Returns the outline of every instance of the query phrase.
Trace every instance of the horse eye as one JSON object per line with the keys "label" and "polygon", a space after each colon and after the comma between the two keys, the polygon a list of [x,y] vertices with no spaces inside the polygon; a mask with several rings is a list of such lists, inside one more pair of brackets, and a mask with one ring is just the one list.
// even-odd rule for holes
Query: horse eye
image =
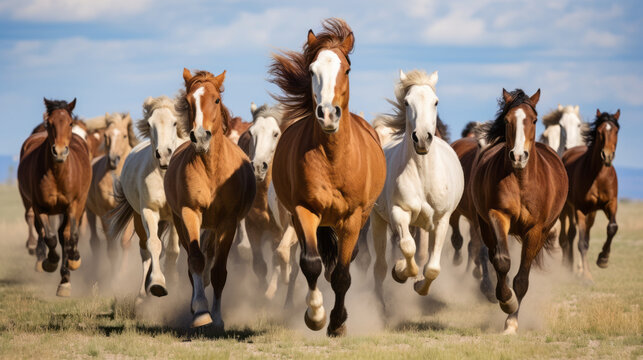
{"label": "horse eye", "polygon": [[215,101],[216,104],[219,104],[220,102],[220,98],[217,98]]}
{"label": "horse eye", "polygon": [[275,132],[273,135],[273,137],[276,137],[274,138],[278,137],[279,133]]}
{"label": "horse eye", "polygon": [[537,118],[533,120],[533,124],[536,124],[537,122]]}
{"label": "horse eye", "polygon": [[127,135],[123,135],[124,140],[126,137],[127,139]]}
{"label": "horse eye", "polygon": [[346,75],[348,75],[349,74],[351,69],[350,68],[346,70]]}
{"label": "horse eye", "polygon": [[175,123],[174,121],[173,126],[176,127],[177,125],[176,121]]}
{"label": "horse eye", "polygon": [[439,101],[437,100],[436,99],[435,106],[438,106]]}
{"label": "horse eye", "polygon": [[407,100],[405,100],[404,104],[405,102],[405,106],[409,106],[409,104]]}

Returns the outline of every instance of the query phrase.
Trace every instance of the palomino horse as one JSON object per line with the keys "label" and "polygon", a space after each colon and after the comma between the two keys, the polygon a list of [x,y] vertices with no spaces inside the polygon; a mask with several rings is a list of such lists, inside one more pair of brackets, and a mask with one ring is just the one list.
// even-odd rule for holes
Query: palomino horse
{"label": "palomino horse", "polygon": [[428,260],[423,269],[423,275],[414,285],[415,292],[427,296],[431,282],[436,279],[440,271],[440,256],[449,226],[449,219],[461,198],[464,186],[463,173],[456,154],[446,141],[436,137],[437,113],[438,98],[434,89],[439,78],[437,72],[428,75],[423,71],[414,70],[406,74],[400,70],[400,79],[395,88],[395,114],[391,116],[381,116],[373,120],[375,124],[382,123],[395,130],[396,136],[384,148],[387,164],[386,184],[376,203],[375,210],[371,216],[371,221],[376,259],[374,268],[376,291],[383,305],[382,283],[387,269],[386,259],[387,225],[400,240],[399,245],[404,258],[397,261],[392,271],[393,279],[401,283],[418,274],[418,266],[415,261],[416,243],[409,230],[409,226],[419,227],[428,232],[430,240],[427,245],[429,253]]}
{"label": "palomino horse", "polygon": [[[249,159],[242,150],[224,135],[230,119],[230,113],[221,100],[225,71],[216,77],[204,70],[192,75],[189,70],[184,69],[185,92],[180,95],[178,107],[183,119],[181,124],[189,133],[190,141],[180,145],[171,159],[164,181],[164,187],[181,243],[187,252],[189,273],[193,288],[191,307],[193,315],[192,327],[199,327],[213,322],[217,328],[222,330],[224,325],[221,314],[221,294],[227,278],[226,261],[239,221],[246,216],[253,202],[256,191],[255,179]],[[204,288],[211,281],[214,291],[213,311],[214,321],[208,311],[208,303]],[[213,269],[205,268],[206,261],[214,256]],[[200,236],[201,227],[210,231],[201,241]],[[204,278],[205,272],[210,272],[210,276]]]}
{"label": "palomino horse", "polygon": [[[88,147],[80,136],[72,133],[72,112],[76,103],[75,99],[70,103],[63,101],[52,101],[44,99],[47,110],[46,131],[33,134],[23,143],[18,171],[19,189],[27,211],[32,208],[35,215],[35,226],[39,238],[36,250],[37,259],[45,271],[52,272],[57,268],[60,257],[56,251],[57,235],[62,248],[61,281],[57,290],[57,296],[67,296],[71,295],[70,270],[75,270],[80,266],[81,261],[77,246],[79,234],[78,230],[84,210],[91,177],[91,170]],[[54,220],[52,215],[63,214],[58,230],[54,228],[50,220]],[[45,259],[45,245],[49,250]]]}
{"label": "palomino horse", "polygon": [[[116,200],[114,196],[114,183],[120,176],[125,159],[132,149],[139,142],[134,132],[132,120],[129,114],[113,113],[105,115],[106,125],[104,135],[107,154],[94,160],[92,166],[92,179],[87,201],[87,218],[91,233],[90,238],[90,243],[96,264],[98,264],[100,244],[99,236],[97,230],[96,217],[99,217],[106,239],[107,253],[115,275],[116,274],[118,254],[116,250],[115,239],[110,236],[108,229],[108,220],[107,215],[116,205]],[[126,253],[129,248],[133,228],[131,225],[121,241],[121,247],[123,251],[119,272],[123,271]]]}
{"label": "palomino horse", "polygon": [[[180,117],[175,108],[175,101],[165,96],[156,98],[148,97],[143,104],[143,119],[136,121],[139,132],[146,140],[134,147],[124,162],[119,180],[114,183],[114,195],[117,203],[110,215],[110,237],[117,238],[125,231],[133,216],[135,229],[138,236],[143,268],[143,277],[137,301],[141,302],[148,293],[158,296],[163,296],[167,294],[165,277],[161,269],[160,262],[161,253],[165,247],[165,272],[176,279],[176,266],[180,249],[176,232],[173,225],[172,212],[167,202],[163,184],[163,179],[171,157],[177,147],[189,139],[182,126],[177,126]],[[169,225],[170,231],[167,247],[161,240],[161,234]]]}
{"label": "palomino horse", "polygon": [[[295,252],[290,250],[297,242],[290,215],[277,199],[272,184],[272,163],[275,150],[279,139],[282,133],[291,123],[285,121],[279,108],[266,105],[258,107],[252,102],[251,109],[253,120],[248,130],[241,135],[238,144],[246,153],[249,157],[254,171],[257,187],[257,192],[251,209],[244,221],[253,255],[253,270],[266,290],[265,294],[267,298],[272,299],[277,289],[278,278],[281,277],[282,282],[290,284],[286,302],[290,303],[293,288],[298,269],[292,271],[291,260],[296,265]],[[267,266],[263,258],[262,249],[266,242],[271,242],[273,253],[273,270],[269,283],[266,285]]]}
{"label": "palomino horse", "polygon": [[602,250],[597,259],[597,265],[602,268],[607,268],[612,241],[618,229],[616,221],[618,187],[617,174],[612,164],[615,154],[618,139],[620,109],[614,114],[602,113],[597,108],[596,119],[591,124],[591,128],[584,133],[584,140],[587,145],[574,147],[566,151],[563,156],[563,161],[570,180],[570,186],[566,204],[561,217],[561,221],[565,217],[571,220],[568,228],[564,226],[560,236],[560,244],[563,251],[563,261],[571,267],[573,263],[573,251],[572,247],[578,223],[579,240],[577,245],[581,255],[581,267],[582,274],[587,281],[593,281],[589,268],[587,258],[590,230],[593,224],[597,210],[603,210],[609,221],[607,228],[607,238]]}
{"label": "palomino horse", "polygon": [[[486,136],[489,145],[481,150],[474,163],[471,176],[471,194],[477,215],[477,222],[484,242],[488,249],[488,254],[497,274],[496,296],[503,311],[509,315],[505,323],[505,333],[516,333],[518,326],[518,313],[520,304],[528,289],[530,267],[535,259],[537,264],[543,247],[549,248],[556,239],[548,235],[561,211],[567,194],[568,180],[561,160],[551,148],[535,141],[537,114],[535,108],[540,96],[540,89],[529,98],[520,88],[510,93],[503,89],[503,95],[499,102],[500,109]],[[518,272],[513,282],[513,290],[508,285],[507,276],[511,263],[508,245],[509,235],[514,235],[522,240],[521,260]]]}
{"label": "palomino horse", "polygon": [[285,109],[284,118],[294,122],[282,135],[275,152],[273,166],[273,181],[278,198],[291,214],[301,248],[300,267],[308,282],[307,308],[304,318],[308,327],[313,330],[321,330],[326,322],[322,295],[316,285],[324,263],[326,279],[330,281],[336,296],[327,331],[330,336],[344,335],[347,316],[344,300],[351,281],[349,269],[359,235],[384,184],[386,175],[386,162],[375,131],[365,120],[349,112],[349,79],[350,63],[348,55],[353,50],[354,36],[349,26],[341,19],[328,19],[323,22],[323,31],[316,36],[310,29],[302,52],[286,52],[275,56],[270,71],[273,77],[271,81],[280,87],[285,94],[276,97]]}
{"label": "palomino horse", "polygon": [[559,104],[556,109],[543,116],[542,121],[546,128],[541,136],[539,141],[548,145],[562,157],[563,154],[567,149],[584,144],[582,133],[586,128],[586,124],[582,122],[578,105],[574,106],[571,105],[563,106]]}

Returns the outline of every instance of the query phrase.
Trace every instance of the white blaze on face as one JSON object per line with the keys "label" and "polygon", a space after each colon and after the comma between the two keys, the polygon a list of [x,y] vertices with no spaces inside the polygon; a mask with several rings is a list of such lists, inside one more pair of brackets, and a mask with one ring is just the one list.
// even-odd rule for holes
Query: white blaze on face
{"label": "white blaze on face", "polygon": [[562,116],[559,122],[561,128],[563,128],[565,133],[565,147],[568,149],[575,146],[582,145],[581,127],[582,123],[581,119],[573,112],[565,112]]}
{"label": "white blaze on face", "polygon": [[204,87],[200,87],[193,93],[193,97],[195,102],[195,119],[196,127],[203,127],[203,113],[201,107],[201,98],[205,91]]}
{"label": "white blaze on face", "polygon": [[310,69],[313,73],[312,78],[312,82],[313,92],[318,105],[323,104],[333,105],[332,104],[335,94],[335,88],[337,75],[341,66],[341,62],[336,53],[330,50],[322,50],[319,54],[316,61],[310,65]]}
{"label": "white blaze on face", "polygon": [[435,135],[437,123],[437,105],[438,97],[431,87],[427,85],[418,85],[416,86],[412,86],[405,98],[408,104],[407,109],[407,121],[409,124],[411,129],[419,134],[426,134],[427,132]]}
{"label": "white blaze on face", "polygon": [[270,164],[281,132],[276,119],[270,116],[268,117],[258,117],[254,122],[250,129],[253,140],[253,152],[251,155],[251,160],[255,161],[264,162]]}
{"label": "white blaze on face", "polygon": [[606,124],[606,130],[609,131],[611,130],[611,126],[608,122],[608,124]]}
{"label": "white blaze on face", "polygon": [[519,108],[515,111],[514,115],[516,119],[516,130],[514,146],[513,151],[516,158],[523,155],[525,150],[525,144],[526,138],[524,128],[524,120],[526,117],[524,110]]}

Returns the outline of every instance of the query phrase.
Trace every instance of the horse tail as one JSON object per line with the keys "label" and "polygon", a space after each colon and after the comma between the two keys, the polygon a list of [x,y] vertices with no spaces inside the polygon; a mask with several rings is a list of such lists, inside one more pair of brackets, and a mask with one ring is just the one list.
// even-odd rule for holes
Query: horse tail
{"label": "horse tail", "polygon": [[107,216],[109,220],[109,234],[113,239],[120,238],[134,215],[134,210],[127,200],[124,194],[121,182],[116,178],[113,187],[116,204],[115,208],[108,212]]}
{"label": "horse tail", "polygon": [[560,227],[560,222],[557,222],[548,232],[545,236],[543,247],[538,253],[534,259],[534,263],[537,268],[542,269],[544,266],[544,254],[551,255],[557,249],[556,245],[561,228]]}
{"label": "horse tail", "polygon": [[323,262],[325,268],[327,273],[331,274],[337,262],[338,252],[337,244],[338,240],[337,234],[333,228],[324,226],[318,227],[316,232],[317,238],[317,247]]}

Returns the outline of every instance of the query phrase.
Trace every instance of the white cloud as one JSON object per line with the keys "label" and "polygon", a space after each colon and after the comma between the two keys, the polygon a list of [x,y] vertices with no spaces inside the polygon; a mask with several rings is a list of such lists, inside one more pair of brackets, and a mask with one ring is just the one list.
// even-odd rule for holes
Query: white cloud
{"label": "white cloud", "polygon": [[82,22],[105,18],[113,18],[119,16],[126,16],[138,14],[144,11],[152,4],[152,0],[10,0],[0,7],[0,12],[8,12],[12,18],[17,20],[59,22]]}

